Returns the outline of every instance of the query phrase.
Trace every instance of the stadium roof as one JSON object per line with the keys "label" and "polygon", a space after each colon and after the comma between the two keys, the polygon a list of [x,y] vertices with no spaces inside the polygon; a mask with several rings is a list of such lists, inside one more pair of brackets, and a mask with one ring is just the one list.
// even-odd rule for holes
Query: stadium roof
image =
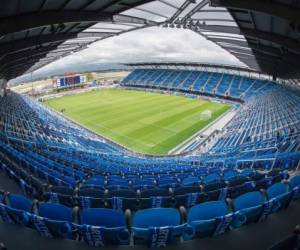
{"label": "stadium roof", "polygon": [[96,41],[130,30],[142,27],[146,25],[156,25],[156,23],[148,21],[142,18],[135,18],[124,15],[119,15],[119,13],[136,6],[148,2],[147,0],[37,0],[33,1],[17,0],[9,0],[1,3],[0,14],[0,78],[10,79],[29,71],[37,69],[50,62],[85,48],[90,44]]}
{"label": "stadium roof", "polygon": [[300,32],[299,0],[253,0],[249,1],[237,0],[90,0],[38,0],[34,1],[16,0],[2,2],[0,10],[0,78],[10,79],[27,72],[35,70],[53,61],[85,48],[91,43],[129,31],[152,26],[161,26],[167,28],[186,28],[198,33],[217,44],[228,51],[252,69],[277,77],[291,79],[300,77],[299,61],[300,57],[299,30]]}

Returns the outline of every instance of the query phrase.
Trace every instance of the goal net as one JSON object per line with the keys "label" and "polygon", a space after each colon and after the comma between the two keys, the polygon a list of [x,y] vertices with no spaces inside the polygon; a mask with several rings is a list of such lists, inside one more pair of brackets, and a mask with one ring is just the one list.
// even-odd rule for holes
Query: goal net
{"label": "goal net", "polygon": [[203,120],[207,120],[211,118],[212,116],[212,112],[210,110],[206,110],[200,113],[200,119]]}

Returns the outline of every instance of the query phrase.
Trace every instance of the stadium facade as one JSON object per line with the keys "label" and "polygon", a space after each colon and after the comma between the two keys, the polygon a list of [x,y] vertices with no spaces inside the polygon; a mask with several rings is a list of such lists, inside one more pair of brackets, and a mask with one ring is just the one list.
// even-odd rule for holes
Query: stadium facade
{"label": "stadium facade", "polygon": [[[97,0],[72,0],[58,1],[41,0],[37,1],[10,1],[2,5],[0,11],[0,75],[1,81],[0,114],[0,154],[1,186],[0,201],[0,240],[10,249],[42,249],[62,248],[67,249],[85,249],[88,245],[96,247],[114,245],[130,248],[149,247],[198,248],[202,245],[209,249],[266,249],[299,249],[299,230],[291,231],[299,224],[300,156],[300,97],[298,77],[299,73],[299,1],[248,1],[230,0],[176,1],[164,0],[152,1],[130,0],[103,1]],[[96,135],[48,109],[30,97],[9,91],[7,81],[27,72],[31,72],[53,61],[85,48],[90,44],[108,37],[151,26],[189,29],[202,35],[227,50],[248,66],[247,68],[191,63],[153,63],[129,64],[134,69],[119,85],[123,88],[150,91],[156,90],[203,96],[228,100],[237,104],[237,112],[230,122],[215,136],[208,151],[196,151],[200,145],[191,144],[193,154],[160,157],[137,154]]]}

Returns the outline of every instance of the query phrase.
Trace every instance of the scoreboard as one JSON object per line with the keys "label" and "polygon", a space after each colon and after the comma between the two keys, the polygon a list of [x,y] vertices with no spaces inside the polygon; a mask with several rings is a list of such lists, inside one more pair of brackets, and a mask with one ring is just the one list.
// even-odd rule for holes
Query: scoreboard
{"label": "scoreboard", "polygon": [[54,79],[53,82],[56,88],[62,88],[71,87],[82,84],[86,82],[86,77],[82,75],[75,75],[73,76],[68,76]]}

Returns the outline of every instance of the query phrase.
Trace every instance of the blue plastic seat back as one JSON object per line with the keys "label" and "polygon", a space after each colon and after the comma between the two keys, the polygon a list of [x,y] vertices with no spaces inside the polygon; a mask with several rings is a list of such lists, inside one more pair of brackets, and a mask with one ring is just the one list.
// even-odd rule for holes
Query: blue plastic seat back
{"label": "blue plastic seat back", "polygon": [[228,186],[231,187],[240,185],[248,181],[248,179],[244,176],[237,176],[233,177],[229,179],[228,180]]}
{"label": "blue plastic seat back", "polygon": [[68,184],[69,186],[74,188],[76,185],[76,181],[73,177],[69,176],[64,176],[63,175],[62,180]]}
{"label": "blue plastic seat back", "polygon": [[172,206],[172,200],[171,196],[153,196],[145,198],[140,198],[138,199],[139,203],[139,209],[156,208],[164,207],[168,207]]}
{"label": "blue plastic seat back", "polygon": [[78,193],[80,197],[81,196],[91,197],[98,198],[103,198],[104,196],[104,190],[102,189],[86,188],[81,188]]}
{"label": "blue plastic seat back", "polygon": [[251,180],[256,181],[257,181],[261,180],[265,178],[265,175],[261,173],[257,172],[252,172],[254,173],[250,176]]}
{"label": "blue plastic seat back", "polygon": [[250,192],[242,195],[233,200],[234,207],[236,211],[239,210],[246,209],[244,208],[249,208],[257,206],[262,205],[264,201],[264,197],[263,196],[260,192],[256,191],[252,192]]}
{"label": "blue plastic seat back", "polygon": [[237,172],[233,170],[228,170],[224,172],[223,175],[224,180],[228,180],[237,176]]}
{"label": "blue plastic seat back", "polygon": [[240,174],[243,176],[248,176],[246,177],[253,175],[254,173],[255,172],[251,169],[247,168],[248,169],[244,169]]}
{"label": "blue plastic seat back", "polygon": [[81,239],[87,244],[91,246],[98,247],[100,247],[108,245],[128,245],[130,240],[130,235],[128,231],[125,227],[117,227],[111,228],[101,227],[89,225],[83,224],[85,225],[75,225],[76,228]]}
{"label": "blue plastic seat back", "polygon": [[196,185],[200,182],[199,178],[194,176],[190,177],[187,177],[183,179],[181,184],[185,186]]}
{"label": "blue plastic seat back", "polygon": [[4,197],[4,193],[0,191],[0,203],[3,203]]}
{"label": "blue plastic seat back", "polygon": [[189,212],[188,215],[188,222],[196,221],[201,220],[207,220],[226,215],[229,211],[227,205],[225,201],[210,201],[192,207]]}
{"label": "blue plastic seat back", "polygon": [[209,184],[220,180],[220,176],[216,173],[212,173],[214,174],[207,175],[203,180],[204,185],[205,184]]}
{"label": "blue plastic seat back", "polygon": [[276,183],[274,184],[267,189],[267,194],[269,199],[271,199],[282,195],[287,193],[287,190],[288,192],[287,186],[282,183]]}
{"label": "blue plastic seat back", "polygon": [[207,196],[205,193],[199,192],[199,190],[196,191],[183,194],[175,195],[173,202],[173,206],[179,207],[182,206],[189,208],[193,206],[202,202],[206,201],[207,197]]}
{"label": "blue plastic seat back", "polygon": [[174,193],[175,197],[177,195],[183,195],[188,193],[192,193],[201,192],[201,190],[199,186],[184,186],[186,187],[182,187],[174,189]]}
{"label": "blue plastic seat back", "polygon": [[141,192],[141,197],[146,198],[148,198],[156,196],[168,196],[170,195],[168,189],[154,188],[152,189],[146,189],[142,191]]}
{"label": "blue plastic seat back", "polygon": [[124,189],[118,189],[114,190],[110,190],[108,194],[109,197],[117,197],[132,198],[136,198],[136,192],[132,190]]}
{"label": "blue plastic seat back", "polygon": [[127,188],[129,187],[129,183],[128,180],[122,179],[109,179],[108,182],[108,186],[119,186]]}
{"label": "blue plastic seat back", "polygon": [[71,197],[74,193],[74,189],[69,187],[63,186],[53,186],[51,189],[51,190],[53,193],[57,193],[65,195],[70,195]]}
{"label": "blue plastic seat back", "polygon": [[159,178],[158,179],[158,183],[176,183],[177,181],[176,177],[170,176],[164,176]]}
{"label": "blue plastic seat back", "polygon": [[32,207],[32,201],[29,199],[28,199],[22,195],[14,194],[10,194],[8,200],[9,198],[9,206],[13,208],[22,210],[28,212],[30,212]]}
{"label": "blue plastic seat back", "polygon": [[30,216],[31,214],[23,210],[12,208],[3,204],[0,204],[0,211],[1,209],[0,217],[2,221],[9,223],[13,223],[24,226],[29,226],[30,228]]}
{"label": "blue plastic seat back", "polygon": [[136,213],[133,218],[133,227],[142,228],[157,227],[172,226],[176,226],[180,224],[180,220],[181,220],[178,210],[171,208],[152,208],[150,209],[140,210],[136,212]]}
{"label": "blue plastic seat back", "polygon": [[31,214],[31,221],[33,225],[33,229],[34,227],[42,236],[52,238],[57,237],[61,238],[76,239],[77,235],[78,234],[74,233],[74,228],[73,224],[68,221],[62,220],[55,220]]}
{"label": "blue plastic seat back", "polygon": [[154,179],[150,178],[152,179],[137,179],[134,183],[135,186],[145,186],[143,185],[152,186],[154,185]]}
{"label": "blue plastic seat back", "polygon": [[72,207],[76,205],[74,201],[73,196],[69,195],[59,194],[61,193],[46,192],[48,193],[44,193],[43,197],[45,202],[61,204],[66,206],[68,207]]}
{"label": "blue plastic seat back", "polygon": [[300,176],[298,175],[299,176],[295,176],[290,179],[289,183],[292,189],[298,187],[300,187]]}
{"label": "blue plastic seat back", "polygon": [[80,218],[81,224],[85,224],[110,228],[117,227],[125,227],[125,218],[123,212],[117,211],[112,209],[102,208],[90,208],[86,209],[82,209],[80,212]]}
{"label": "blue plastic seat back", "polygon": [[[140,205],[140,200],[138,200],[135,198],[130,198],[116,197],[112,197],[107,199],[106,198],[105,202],[102,207],[112,208],[112,209],[116,210],[125,211],[126,209],[130,209],[131,211],[135,211],[139,209]],[[100,207],[99,205],[98,207]]]}
{"label": "blue plastic seat back", "polygon": [[65,221],[72,222],[72,208],[69,208],[65,206],[59,204],[45,203],[39,203],[38,206],[38,211],[40,216],[43,217],[53,220],[61,221]]}
{"label": "blue plastic seat back", "polygon": [[105,206],[105,202],[103,198],[97,198],[85,196],[80,196],[76,198],[77,202],[77,203],[80,208],[96,208],[103,207]]}
{"label": "blue plastic seat back", "polygon": [[222,188],[226,187],[226,183],[223,181],[214,181],[216,182],[212,182],[208,184],[204,185],[204,191],[207,192],[218,190]]}
{"label": "blue plastic seat back", "polygon": [[252,192],[252,191],[256,191],[256,186],[254,181],[247,181],[242,184],[236,186],[230,187],[228,189],[227,196],[231,198],[232,199],[236,198],[241,195],[245,193]]}

